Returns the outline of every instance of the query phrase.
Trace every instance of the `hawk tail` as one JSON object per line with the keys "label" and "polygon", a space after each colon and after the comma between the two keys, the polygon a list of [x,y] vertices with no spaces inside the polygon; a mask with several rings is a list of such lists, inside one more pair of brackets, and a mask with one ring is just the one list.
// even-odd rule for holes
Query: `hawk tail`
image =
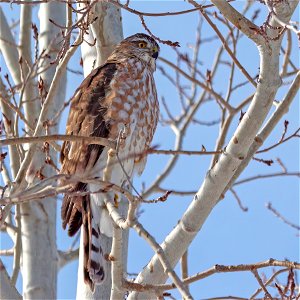
{"label": "hawk tail", "polygon": [[83,234],[84,256],[84,262],[83,266],[84,278],[85,283],[89,285],[92,290],[94,290],[94,284],[98,285],[102,284],[105,278],[105,263],[103,251],[101,245],[101,235],[99,227],[95,219],[90,206],[90,200],[88,196],[88,201],[84,201],[83,208],[84,211],[83,216]]}
{"label": "hawk tail", "polygon": [[[63,223],[62,223],[64,230],[68,225],[68,235],[73,237],[82,225],[83,243],[83,268],[84,282],[89,286],[91,290],[94,290],[94,284],[98,285],[103,283],[105,276],[105,262],[103,252],[101,245],[101,235],[97,221],[98,213],[96,210],[93,214],[93,210],[90,205],[90,195],[76,196],[65,195],[62,206],[61,213]],[[86,191],[86,185],[79,183],[74,189],[74,191]]]}

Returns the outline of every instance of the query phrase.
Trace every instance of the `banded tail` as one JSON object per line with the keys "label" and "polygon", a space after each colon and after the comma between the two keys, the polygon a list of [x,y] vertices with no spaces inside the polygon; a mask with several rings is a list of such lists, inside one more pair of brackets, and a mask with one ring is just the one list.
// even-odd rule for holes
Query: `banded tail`
{"label": "banded tail", "polygon": [[[104,254],[101,245],[101,235],[99,225],[98,212],[92,212],[96,209],[91,209],[91,204],[90,195],[69,196],[67,193],[64,197],[61,212],[61,216],[63,221],[62,225],[64,229],[68,226],[68,235],[73,236],[76,234],[82,225],[83,242],[84,248],[83,271],[84,282],[89,285],[90,289],[94,291],[94,284],[98,285],[102,284],[105,278],[105,272],[106,274]],[[78,183],[71,193],[78,192],[82,193],[87,191],[87,185],[82,183]]]}

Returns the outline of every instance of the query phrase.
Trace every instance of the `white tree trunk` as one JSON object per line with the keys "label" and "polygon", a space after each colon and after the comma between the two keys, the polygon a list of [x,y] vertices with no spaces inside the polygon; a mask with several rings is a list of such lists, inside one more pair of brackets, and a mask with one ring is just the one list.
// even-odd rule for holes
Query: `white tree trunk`
{"label": "white tree trunk", "polygon": [[[57,279],[57,258],[56,235],[56,198],[46,198],[41,201],[37,201],[21,205],[22,241],[23,250],[22,253],[23,293],[25,299],[56,299]],[[45,60],[40,64],[40,68],[47,67],[50,61],[54,60],[61,45],[58,43],[62,38],[59,28],[50,23],[49,19],[54,20],[57,24],[65,25],[65,4],[54,3],[41,4],[39,12],[40,24],[39,40],[40,50],[46,49],[51,58]],[[51,105],[51,116],[54,116],[63,105],[65,97],[66,78],[64,74],[60,85]],[[39,146],[34,156],[34,160],[30,167],[33,174],[44,165],[45,157]],[[54,65],[41,74],[46,90],[48,90],[54,74],[56,65]],[[29,106],[25,113],[26,118],[32,120],[35,124],[38,116]],[[55,175],[53,167],[45,166],[42,170],[43,175],[48,176]],[[56,125],[49,128],[48,134],[57,132],[59,120],[56,120]],[[57,160],[54,150],[50,150],[50,156],[55,164]]]}
{"label": "white tree trunk", "polygon": [[[97,67],[104,63],[106,59],[113,50],[116,44],[118,44],[123,38],[123,33],[121,15],[120,9],[113,5],[108,3],[98,3],[94,9],[94,16],[98,17],[96,21],[91,26],[89,30],[90,34],[83,37],[91,43],[93,43],[95,37],[96,39],[96,45],[93,47],[84,42],[81,47],[83,61],[84,73],[85,78],[92,70],[92,66]],[[83,280],[83,259],[82,236],[81,234],[79,258],[78,274],[77,293],[76,299],[80,300],[85,299],[101,299],[106,300],[110,299],[111,283],[110,268],[109,273],[102,285],[95,286],[95,291],[93,294]],[[112,239],[104,236],[104,240],[101,245],[103,249],[104,253],[110,253],[112,243]],[[128,238],[128,232],[123,232],[124,247],[122,251],[126,253],[125,264],[126,265]]]}

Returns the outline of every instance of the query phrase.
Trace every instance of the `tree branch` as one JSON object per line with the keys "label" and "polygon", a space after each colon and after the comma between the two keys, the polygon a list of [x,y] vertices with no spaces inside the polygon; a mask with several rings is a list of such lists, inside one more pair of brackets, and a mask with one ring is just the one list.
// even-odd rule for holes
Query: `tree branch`
{"label": "tree branch", "polygon": [[241,14],[230,5],[227,1],[223,0],[211,0],[211,1],[220,11],[224,17],[232,23],[240,30],[249,38],[254,41],[257,45],[262,45],[264,44],[264,40],[262,36],[256,33],[259,32],[259,27],[258,27],[244,16]]}
{"label": "tree branch", "polygon": [[16,85],[21,83],[21,74],[20,70],[18,50],[14,39],[12,34],[5,16],[3,12],[1,6],[0,8],[0,29],[1,27],[0,36],[0,48],[8,69]]}
{"label": "tree branch", "polygon": [[1,147],[11,145],[25,144],[26,143],[30,144],[47,142],[54,141],[63,141],[82,142],[86,142],[90,144],[101,145],[110,148],[115,148],[115,142],[111,140],[105,138],[88,136],[81,136],[67,135],[56,134],[52,135],[41,136],[27,137],[23,137],[0,140],[0,145]]}
{"label": "tree branch", "polygon": [[1,259],[0,260],[0,283],[1,281],[0,298],[3,299],[14,299],[18,300],[22,299],[22,297],[18,292],[11,282],[8,274],[5,268]]}

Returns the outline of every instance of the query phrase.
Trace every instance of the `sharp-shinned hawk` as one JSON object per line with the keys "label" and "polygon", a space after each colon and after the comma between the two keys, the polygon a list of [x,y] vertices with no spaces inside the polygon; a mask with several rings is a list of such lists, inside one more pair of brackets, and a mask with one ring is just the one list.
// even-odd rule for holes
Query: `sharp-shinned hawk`
{"label": "sharp-shinned hawk", "polygon": [[[159,46],[153,38],[145,34],[140,33],[129,37],[120,42],[104,64],[92,71],[90,75],[86,77],[72,98],[70,111],[67,123],[66,134],[71,135],[102,137],[117,140],[121,132],[125,132],[125,138],[118,151],[120,160],[123,166],[118,163],[113,164],[111,168],[111,182],[119,186],[124,186],[128,178],[132,178],[134,171],[141,174],[145,168],[146,158],[137,154],[145,153],[151,142],[157,125],[159,109],[155,84],[153,74],[156,68],[156,62],[159,52]],[[112,221],[105,207],[103,193],[96,193],[100,190],[101,184],[77,182],[68,193],[64,196],[61,213],[64,228],[68,227],[68,235],[73,236],[83,224],[84,264],[84,281],[93,289],[95,284],[101,284],[106,276],[105,262],[101,244],[101,235],[112,236]],[[94,177],[103,178],[105,168],[107,163],[109,149],[100,145],[90,144],[86,142],[76,142],[66,141],[62,146],[61,157],[62,168],[60,173],[74,175],[81,178]]]}

